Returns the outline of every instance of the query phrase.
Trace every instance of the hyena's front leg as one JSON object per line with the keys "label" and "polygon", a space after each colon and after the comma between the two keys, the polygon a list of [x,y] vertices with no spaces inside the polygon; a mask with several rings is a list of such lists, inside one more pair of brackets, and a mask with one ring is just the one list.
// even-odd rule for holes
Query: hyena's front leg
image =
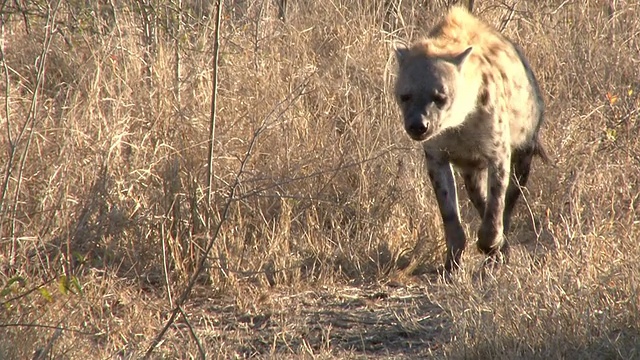
{"label": "hyena's front leg", "polygon": [[444,227],[447,248],[447,252],[445,264],[445,271],[450,272],[459,268],[461,256],[466,246],[466,239],[460,219],[455,181],[450,163],[444,158],[425,151],[428,174],[432,184],[437,200]]}
{"label": "hyena's front leg", "polygon": [[479,214],[482,219],[485,213],[487,198],[487,168],[468,168],[461,171],[469,198]]}
{"label": "hyena's front leg", "polygon": [[488,195],[486,209],[478,233],[478,238],[477,247],[484,253],[492,257],[498,256],[499,252],[506,253],[507,249],[507,244],[503,235],[504,221],[503,216],[505,209],[505,199],[510,177],[510,153],[506,152],[502,158],[496,159],[491,163],[488,169]]}

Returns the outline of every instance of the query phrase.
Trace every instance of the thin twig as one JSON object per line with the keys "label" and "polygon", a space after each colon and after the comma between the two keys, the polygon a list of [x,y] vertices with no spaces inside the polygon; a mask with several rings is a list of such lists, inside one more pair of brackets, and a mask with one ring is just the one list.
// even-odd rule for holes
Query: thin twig
{"label": "thin twig", "polygon": [[502,20],[501,25],[499,29],[500,32],[504,32],[504,31],[512,20],[515,12],[518,1],[516,1],[513,5],[509,5],[505,3],[504,4],[505,6],[509,8],[510,11],[508,15]]}
{"label": "thin twig", "polygon": [[27,323],[8,323],[4,324],[0,323],[0,328],[21,327],[35,328],[39,328],[59,330],[71,332],[80,334],[85,335],[90,335],[92,336],[96,334],[80,330],[58,326]]}
{"label": "thin twig", "polygon": [[[174,322],[177,315],[181,310],[181,307],[188,298],[201,273],[205,267],[205,263],[210,252],[221,230],[223,224],[228,217],[230,207],[233,202],[234,194],[240,183],[240,177],[251,155],[256,139],[257,135],[254,135],[244,159],[241,164],[229,196],[226,202],[221,219],[218,224],[212,237],[209,239],[203,255],[200,259],[194,272],[187,286],[177,301],[173,310],[163,329],[159,332],[148,349],[143,358],[148,359],[160,342],[169,328]],[[217,8],[216,19],[216,33],[214,42],[212,95],[210,121],[209,152],[208,165],[207,194],[206,198],[207,204],[207,221],[210,225],[211,217],[211,194],[213,175],[213,154],[215,134],[217,99],[218,60],[221,18],[223,1],[217,0],[216,3]]]}
{"label": "thin twig", "polygon": [[[243,200],[253,196],[260,196],[263,192],[285,185],[296,182],[321,176],[327,174],[336,174],[347,169],[377,160],[395,151],[406,150],[393,145],[389,148],[382,151],[374,156],[360,160],[354,161],[331,168],[324,169],[308,174],[296,177],[285,179],[279,179],[278,183],[266,185],[252,189],[238,196],[235,200]],[[250,182],[248,181],[244,183]]]}
{"label": "thin twig", "polygon": [[55,19],[60,6],[61,0],[58,0],[53,9],[49,6],[48,9],[42,51],[39,58],[37,74],[29,111],[27,118],[15,142],[16,147],[26,132],[27,135],[26,143],[20,159],[20,165],[19,165],[11,219],[10,232],[10,238],[12,239],[10,259],[10,265],[14,266],[17,248],[17,239],[15,235],[16,220],[21,186],[23,177],[22,176],[26,163],[27,157],[33,137],[37,115],[39,90],[43,87],[46,73],[46,63],[54,32],[55,24]]}
{"label": "thin twig", "polygon": [[160,229],[161,235],[162,259],[163,265],[163,269],[167,291],[170,306],[172,307],[174,306],[172,293],[171,288],[171,283],[169,275],[168,263],[169,261],[167,257],[167,253],[166,249],[167,249],[165,228],[164,222]]}
{"label": "thin twig", "polygon": [[221,218],[215,229],[213,235],[209,240],[202,256],[199,261],[195,271],[185,289],[178,300],[176,301],[176,305],[172,312],[170,317],[164,327],[156,337],[142,359],[148,359],[155,348],[160,342],[169,328],[174,322],[176,317],[180,310],[180,308],[188,298],[200,275],[205,267],[205,263],[212,248],[221,231],[223,225],[228,218],[231,206],[235,201],[235,194],[240,184],[240,178],[243,173],[248,162],[251,157],[259,135],[264,131],[265,123],[263,122],[259,128],[254,133],[245,156],[242,161],[239,169],[237,173],[229,195],[225,204]]}
{"label": "thin twig", "polygon": [[[235,195],[241,183],[241,178],[252,155],[258,139],[262,133],[268,129],[273,123],[272,117],[268,114],[262,121],[253,134],[245,154],[241,162],[223,209],[220,219],[213,232],[213,234],[209,240],[190,280],[180,297],[176,302],[170,316],[162,330],[158,333],[142,359],[149,359],[154,349],[161,341],[167,331],[175,321],[176,317],[180,311],[180,308],[188,298],[200,275],[204,269],[206,261],[216,240],[219,236],[223,225],[228,219],[231,206],[236,200]],[[287,98],[291,95],[290,93]]]}
{"label": "thin twig", "polygon": [[4,305],[15,301],[30,294],[35,291],[40,289],[46,285],[52,282],[56,278],[52,278],[50,279],[45,281],[41,284],[26,291],[22,293],[4,301],[0,302],[0,307],[4,306]]}
{"label": "thin twig", "polygon": [[182,35],[183,18],[183,14],[182,1],[178,0],[177,5],[177,22],[176,29],[174,34],[175,52],[175,66],[174,70],[175,82],[175,94],[176,102],[178,107],[178,111],[182,116],[181,87],[181,51],[180,42]]}
{"label": "thin twig", "polygon": [[467,0],[466,2],[465,0],[466,6],[469,12],[473,12],[474,5],[475,1],[473,0]]}
{"label": "thin twig", "polygon": [[182,316],[189,330],[191,336],[197,345],[201,360],[202,359],[206,359],[206,355],[201,343],[201,342],[197,336],[189,320],[188,319],[187,315],[181,307],[179,309]]}
{"label": "thin twig", "polygon": [[34,360],[42,360],[48,358],[48,355],[52,348],[55,341],[59,338],[62,333],[62,329],[61,328],[57,328],[54,332],[46,346],[42,349],[39,349],[34,357]]}
{"label": "thin twig", "polygon": [[[212,192],[214,173],[213,163],[216,120],[217,100],[217,86],[218,72],[221,22],[222,4],[224,3],[220,0],[216,0],[216,6],[217,10],[216,17],[216,24],[213,54],[212,95],[210,117],[209,142],[209,152],[207,170],[207,206],[210,207],[212,199]],[[211,219],[207,219],[208,223]]]}
{"label": "thin twig", "polygon": [[[15,145],[11,137],[10,98],[10,82],[9,71],[4,51],[5,43],[5,24],[4,15],[0,15],[0,61],[2,61],[4,77],[5,89],[4,99],[5,101],[5,112],[7,140],[9,145],[8,151],[9,155],[7,160],[4,178],[0,195],[0,227],[4,222],[3,218],[4,216],[4,202],[8,188],[9,178],[11,177],[11,173],[15,151]],[[2,10],[5,4],[3,3]]]}

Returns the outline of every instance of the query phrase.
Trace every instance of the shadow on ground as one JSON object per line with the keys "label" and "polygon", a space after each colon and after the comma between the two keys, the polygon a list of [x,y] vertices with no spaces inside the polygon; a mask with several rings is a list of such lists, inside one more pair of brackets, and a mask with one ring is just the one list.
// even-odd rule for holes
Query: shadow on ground
{"label": "shadow on ground", "polygon": [[193,309],[202,309],[200,322],[213,325],[197,330],[206,337],[206,342],[211,345],[217,344],[225,347],[225,354],[246,357],[273,355],[329,354],[337,356],[394,357],[421,357],[437,352],[448,339],[448,318],[442,309],[428,300],[424,287],[406,287],[378,286],[374,288],[348,287],[337,289],[324,289],[288,294],[272,294],[261,304],[256,304],[255,311],[243,311],[236,306],[216,304],[209,300],[200,305],[194,304]]}

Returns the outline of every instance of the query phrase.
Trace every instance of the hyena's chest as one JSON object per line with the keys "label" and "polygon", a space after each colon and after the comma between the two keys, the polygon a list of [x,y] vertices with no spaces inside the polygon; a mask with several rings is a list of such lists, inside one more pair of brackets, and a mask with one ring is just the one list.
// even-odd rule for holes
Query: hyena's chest
{"label": "hyena's chest", "polygon": [[503,134],[494,132],[480,126],[473,126],[473,124],[464,125],[453,129],[449,129],[427,140],[422,144],[425,151],[447,160],[456,166],[463,169],[472,168],[486,168],[492,160],[502,152],[509,151],[504,146],[505,141]]}

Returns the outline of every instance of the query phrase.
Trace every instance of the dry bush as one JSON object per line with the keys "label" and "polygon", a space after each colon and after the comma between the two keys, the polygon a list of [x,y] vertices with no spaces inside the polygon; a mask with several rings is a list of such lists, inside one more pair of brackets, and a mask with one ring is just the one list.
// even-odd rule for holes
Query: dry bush
{"label": "dry bush", "polygon": [[[211,8],[201,1],[161,3],[142,1],[112,5],[108,2],[63,2],[55,13],[55,27],[44,26],[54,13],[38,3],[3,4],[1,105],[3,194],[0,210],[1,231],[0,358],[28,358],[40,353],[58,358],[139,357],[162,325],[210,241],[215,241],[197,288],[156,353],[168,358],[198,356],[198,342],[208,357],[286,356],[295,357],[423,356],[465,358],[637,358],[640,319],[638,221],[640,149],[637,139],[640,78],[637,58],[640,4],[629,1],[608,12],[601,2],[546,1],[511,6],[499,1],[476,1],[474,11],[523,46],[539,78],[547,98],[547,121],[541,134],[556,166],[535,163],[530,185],[517,212],[510,240],[514,243],[514,262],[480,280],[476,277],[482,260],[470,244],[465,269],[448,285],[429,273],[444,261],[441,223],[418,146],[404,135],[390,89],[394,71],[390,43],[397,39],[414,39],[424,35],[450,2],[290,2],[283,22],[276,1],[226,1],[222,25],[212,204],[206,202],[208,127],[212,82],[211,51],[215,34]],[[464,199],[463,212],[470,236],[479,222]],[[223,211],[236,180],[238,184],[227,217]],[[211,240],[218,223],[221,235]]]}

